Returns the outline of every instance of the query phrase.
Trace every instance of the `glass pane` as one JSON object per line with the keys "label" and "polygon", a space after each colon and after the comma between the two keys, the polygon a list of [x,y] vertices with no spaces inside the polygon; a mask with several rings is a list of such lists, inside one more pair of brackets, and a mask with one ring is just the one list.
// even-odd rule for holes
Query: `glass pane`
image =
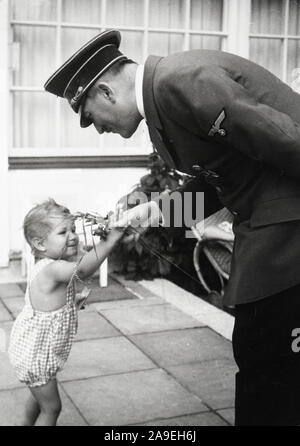
{"label": "glass pane", "polygon": [[144,0],[124,0],[120,2],[120,0],[108,0],[106,8],[106,26],[142,26],[144,21],[143,17],[144,15]]}
{"label": "glass pane", "polygon": [[102,17],[101,16],[101,1],[97,0],[84,0],[86,1],[78,0],[63,0],[62,5],[62,22],[72,22],[85,23],[98,24],[100,25]]}
{"label": "glass pane", "polygon": [[[121,135],[115,134],[105,134],[103,135],[104,141],[104,149],[105,155],[114,155],[113,150],[116,149],[120,149],[121,147],[121,151],[122,151],[124,147],[125,139],[120,136]],[[120,150],[118,150],[118,154],[120,154]],[[124,150],[124,155],[125,153],[125,148]]]}
{"label": "glass pane", "polygon": [[138,128],[131,138],[127,139],[124,140],[124,143],[125,147],[129,147],[133,148],[135,147],[141,150],[142,149],[143,139],[143,128],[144,128],[142,124],[140,124]]}
{"label": "glass pane", "polygon": [[61,49],[62,63],[66,60],[71,56],[81,47],[100,32],[100,30],[92,29],[67,28],[63,28],[62,31],[61,45]]}
{"label": "glass pane", "polygon": [[13,84],[21,86],[31,86],[42,87],[49,76],[55,69],[55,36],[56,38],[55,28],[32,26],[13,26],[13,36],[14,42],[19,42],[20,46],[20,56],[19,69],[13,72]]}
{"label": "glass pane", "polygon": [[55,147],[55,100],[49,94],[36,92],[13,92],[13,120],[14,130],[13,143],[14,147],[41,148],[48,148]]}
{"label": "glass pane", "polygon": [[126,150],[126,148],[136,148],[137,152],[141,153],[143,141],[143,125],[140,124],[136,132],[133,134],[131,138],[127,139],[122,138],[119,134],[103,134],[104,140],[104,149],[105,155],[120,155],[128,153],[128,152],[132,153],[132,150]]}
{"label": "glass pane", "polygon": [[290,40],[288,44],[288,56],[287,61],[288,59],[287,74],[287,83],[295,90],[300,94],[300,40]]}
{"label": "glass pane", "polygon": [[252,0],[251,24],[250,31],[251,33],[260,34],[279,34],[283,33],[284,29],[285,9],[285,1],[281,0]]}
{"label": "glass pane", "polygon": [[222,42],[223,38],[222,37],[212,36],[203,36],[191,35],[190,38],[190,49],[204,49],[217,50],[221,50],[222,48]]}
{"label": "glass pane", "polygon": [[174,34],[154,33],[150,32],[149,35],[149,42],[148,53],[163,56],[165,56],[172,53],[179,52],[183,50],[184,40],[184,34]]}
{"label": "glass pane", "polygon": [[60,143],[61,147],[78,148],[94,148],[100,146],[100,136],[97,132],[94,126],[92,125],[87,128],[81,128],[79,122],[79,115],[74,112],[66,101],[62,99],[58,99],[60,102],[61,109],[60,118]]}
{"label": "glass pane", "polygon": [[19,20],[34,20],[55,21],[57,14],[57,0],[11,0],[11,15],[12,19]]}
{"label": "glass pane", "polygon": [[120,34],[122,34],[122,38],[120,46],[120,51],[124,53],[128,57],[139,63],[143,63],[143,39],[144,37],[143,32],[136,32],[124,31]]}
{"label": "glass pane", "polygon": [[290,0],[290,4],[289,25],[289,34],[292,35],[299,35],[300,33],[300,0],[292,0],[291,2]]}
{"label": "glass pane", "polygon": [[261,65],[269,70],[279,77],[282,78],[282,40],[278,39],[268,39],[250,38],[250,60],[251,60]]}
{"label": "glass pane", "polygon": [[156,28],[184,28],[185,12],[185,1],[181,0],[151,0],[149,4],[149,26]]}
{"label": "glass pane", "polygon": [[191,0],[191,13],[190,15],[191,29],[196,30],[222,31],[223,27],[223,0]]}

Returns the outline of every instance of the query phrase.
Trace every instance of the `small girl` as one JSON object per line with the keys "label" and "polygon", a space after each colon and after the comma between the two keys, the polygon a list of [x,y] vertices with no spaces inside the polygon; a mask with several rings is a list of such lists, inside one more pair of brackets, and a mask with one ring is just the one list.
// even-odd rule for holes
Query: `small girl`
{"label": "small girl", "polygon": [[[34,254],[36,262],[28,279],[24,308],[14,323],[10,339],[9,354],[11,362],[17,373],[19,380],[27,385],[31,392],[30,397],[25,408],[25,418],[22,425],[42,425],[55,426],[61,410],[61,403],[56,378],[57,372],[62,369],[69,355],[77,329],[77,309],[75,299],[75,279],[83,279],[93,274],[122,236],[129,220],[126,211],[118,222],[118,227],[113,227],[109,232],[107,238],[96,245],[95,249],[85,254],[78,263],[75,259],[78,247],[78,237],[75,231],[74,217],[70,213],[68,209],[50,199],[34,207],[26,216],[24,222],[24,235]],[[131,218],[137,217],[139,210],[135,207],[129,211]]]}

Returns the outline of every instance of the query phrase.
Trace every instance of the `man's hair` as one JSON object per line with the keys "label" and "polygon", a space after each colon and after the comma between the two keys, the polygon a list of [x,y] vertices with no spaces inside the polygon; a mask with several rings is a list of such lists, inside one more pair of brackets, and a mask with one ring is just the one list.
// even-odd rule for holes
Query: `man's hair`
{"label": "man's hair", "polygon": [[[130,59],[123,59],[113,64],[107,71],[108,74],[111,75],[116,75],[122,72],[123,69],[126,65],[131,64],[135,64],[137,63]],[[105,72],[104,75],[105,77]]]}
{"label": "man's hair", "polygon": [[55,225],[51,220],[51,216],[60,216],[66,218],[70,218],[71,216],[69,209],[63,206],[56,203],[54,199],[50,198],[37,205],[30,210],[27,214],[24,219],[23,226],[24,234],[25,238],[29,245],[33,248],[32,242],[34,238],[42,239],[46,237]]}

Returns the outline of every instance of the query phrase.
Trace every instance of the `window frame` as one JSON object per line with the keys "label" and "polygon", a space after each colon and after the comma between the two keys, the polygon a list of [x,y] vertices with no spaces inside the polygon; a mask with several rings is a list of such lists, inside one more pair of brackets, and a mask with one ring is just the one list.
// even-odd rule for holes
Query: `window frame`
{"label": "window frame", "polygon": [[8,50],[8,23],[7,19],[8,9],[8,0],[0,0],[0,101],[1,105],[0,110],[0,129],[1,139],[0,164],[0,198],[1,208],[0,233],[5,235],[1,238],[0,267],[7,267],[9,262],[8,256],[10,240],[8,236],[10,227],[9,216],[8,172],[8,159],[9,137],[11,130],[9,127],[10,123],[8,119],[9,93],[8,73],[7,68],[9,63]]}
{"label": "window frame", "polygon": [[[13,134],[10,135],[9,154],[11,169],[20,165],[19,159],[24,158],[24,166],[28,164],[27,160],[35,158],[55,161],[59,157],[63,158],[91,160],[91,166],[95,167],[93,160],[97,160],[97,165],[106,165],[107,156],[103,155],[103,164],[99,155],[104,148],[103,136],[99,136],[99,146],[91,148],[64,148],[63,152],[61,151],[60,140],[60,122],[61,106],[60,101],[56,101],[56,106],[55,123],[55,134],[56,146],[53,148],[42,149],[38,148],[23,148],[13,147]],[[151,0],[144,0],[144,23],[140,26],[115,26],[121,31],[138,31],[143,32],[143,60],[147,58],[147,53],[149,33],[154,32],[165,34],[184,34],[184,50],[188,50],[190,36],[195,35],[202,35],[204,36],[215,35],[223,38],[223,44],[222,49],[227,50],[228,44],[224,41],[229,40],[228,33],[229,26],[228,7],[232,1],[227,0],[223,0],[223,30],[216,32],[190,29],[190,16],[191,0],[184,0],[185,4],[184,28],[158,28],[148,26],[149,20],[149,7]],[[57,0],[57,13],[55,21],[17,20],[11,18],[11,11],[9,12],[8,23],[9,40],[12,42],[13,30],[13,25],[48,27],[55,28],[56,32],[56,66],[60,66],[63,62],[61,59],[60,44],[62,28],[94,29],[100,32],[108,28],[103,22],[107,5],[107,0],[101,0],[101,12],[102,22],[98,24],[65,22],[62,21],[62,0]],[[114,156],[119,166],[123,156],[132,156],[132,162],[140,164],[142,155],[133,148],[127,147],[116,147]],[[9,94],[10,98],[9,115],[12,122],[12,97],[14,92],[33,92],[44,93],[43,88],[22,86],[12,84],[12,68],[11,66]],[[147,136],[146,124],[142,122],[143,130],[143,140],[142,153],[145,152],[144,159],[146,161],[147,155],[151,150],[151,146]],[[18,63],[18,47],[11,43],[12,62]],[[115,24],[109,24],[109,28],[113,28]],[[36,165],[40,164],[38,161]]]}
{"label": "window frame", "polygon": [[[7,138],[7,142],[9,149],[9,156],[10,168],[20,168],[24,159],[24,167],[28,169],[30,159],[33,166],[41,166],[43,158],[46,165],[59,166],[59,159],[65,165],[66,160],[70,161],[70,166],[75,166],[78,159],[78,166],[92,167],[121,166],[124,156],[128,159],[132,157],[133,166],[146,165],[147,156],[151,149],[147,135],[146,125],[144,122],[143,141],[142,154],[129,147],[117,147],[113,155],[107,157],[107,150],[103,150],[103,137],[99,137],[99,147],[87,148],[64,148],[61,152],[60,141],[60,112],[61,106],[60,101],[56,102],[55,132],[56,136],[56,147],[47,149],[35,148],[19,148],[13,147],[12,120],[12,96],[14,91],[21,91],[44,92],[43,88],[12,86],[12,66],[10,66],[9,98],[6,111],[9,123],[9,134]],[[179,29],[175,28],[157,28],[148,26],[149,18],[149,7],[151,0],[144,0],[144,23],[140,26],[115,26],[121,31],[136,31],[143,32],[143,45],[142,52],[144,61],[147,56],[149,33],[156,32],[164,34],[175,33],[184,34],[184,50],[188,49],[191,35],[209,36],[213,35],[222,37],[222,50],[230,52],[244,57],[249,58],[250,39],[257,34],[250,34],[251,6],[251,0],[223,0],[223,18],[222,31],[211,31],[195,30],[190,28],[190,18],[191,0],[185,0],[185,10],[184,27]],[[11,65],[17,58],[18,49],[12,42],[13,25],[56,27],[56,67],[62,64],[59,44],[61,37],[62,28],[95,29],[101,31],[107,29],[105,23],[94,24],[84,23],[62,22],[62,0],[57,0],[57,21],[42,21],[12,20],[9,9],[7,9],[6,25],[10,43]],[[102,12],[101,16],[103,21],[108,0],[101,0]],[[10,0],[0,0],[6,2],[10,7]],[[114,158],[116,163],[111,162],[110,158]],[[0,42],[0,50],[4,42]],[[114,24],[109,24],[110,29]],[[290,37],[285,36],[287,41]]]}
{"label": "window frame", "polygon": [[282,33],[275,34],[255,33],[249,33],[249,49],[250,47],[250,42],[251,38],[262,39],[272,39],[281,40],[282,46],[282,64],[280,77],[283,82],[287,82],[288,55],[288,44],[290,40],[300,40],[300,35],[293,35],[289,34],[289,20],[290,4],[291,0],[284,0],[284,9],[283,7],[284,13],[284,29]]}

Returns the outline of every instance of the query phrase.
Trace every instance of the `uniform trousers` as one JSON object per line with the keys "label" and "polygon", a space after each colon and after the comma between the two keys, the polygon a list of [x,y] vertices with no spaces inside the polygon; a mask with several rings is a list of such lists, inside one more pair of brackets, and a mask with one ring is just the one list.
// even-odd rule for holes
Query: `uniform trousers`
{"label": "uniform trousers", "polygon": [[285,426],[300,425],[300,284],[272,296],[251,303],[236,306],[235,315],[235,325],[233,335],[233,350],[235,359],[239,369],[236,379],[235,426]]}

